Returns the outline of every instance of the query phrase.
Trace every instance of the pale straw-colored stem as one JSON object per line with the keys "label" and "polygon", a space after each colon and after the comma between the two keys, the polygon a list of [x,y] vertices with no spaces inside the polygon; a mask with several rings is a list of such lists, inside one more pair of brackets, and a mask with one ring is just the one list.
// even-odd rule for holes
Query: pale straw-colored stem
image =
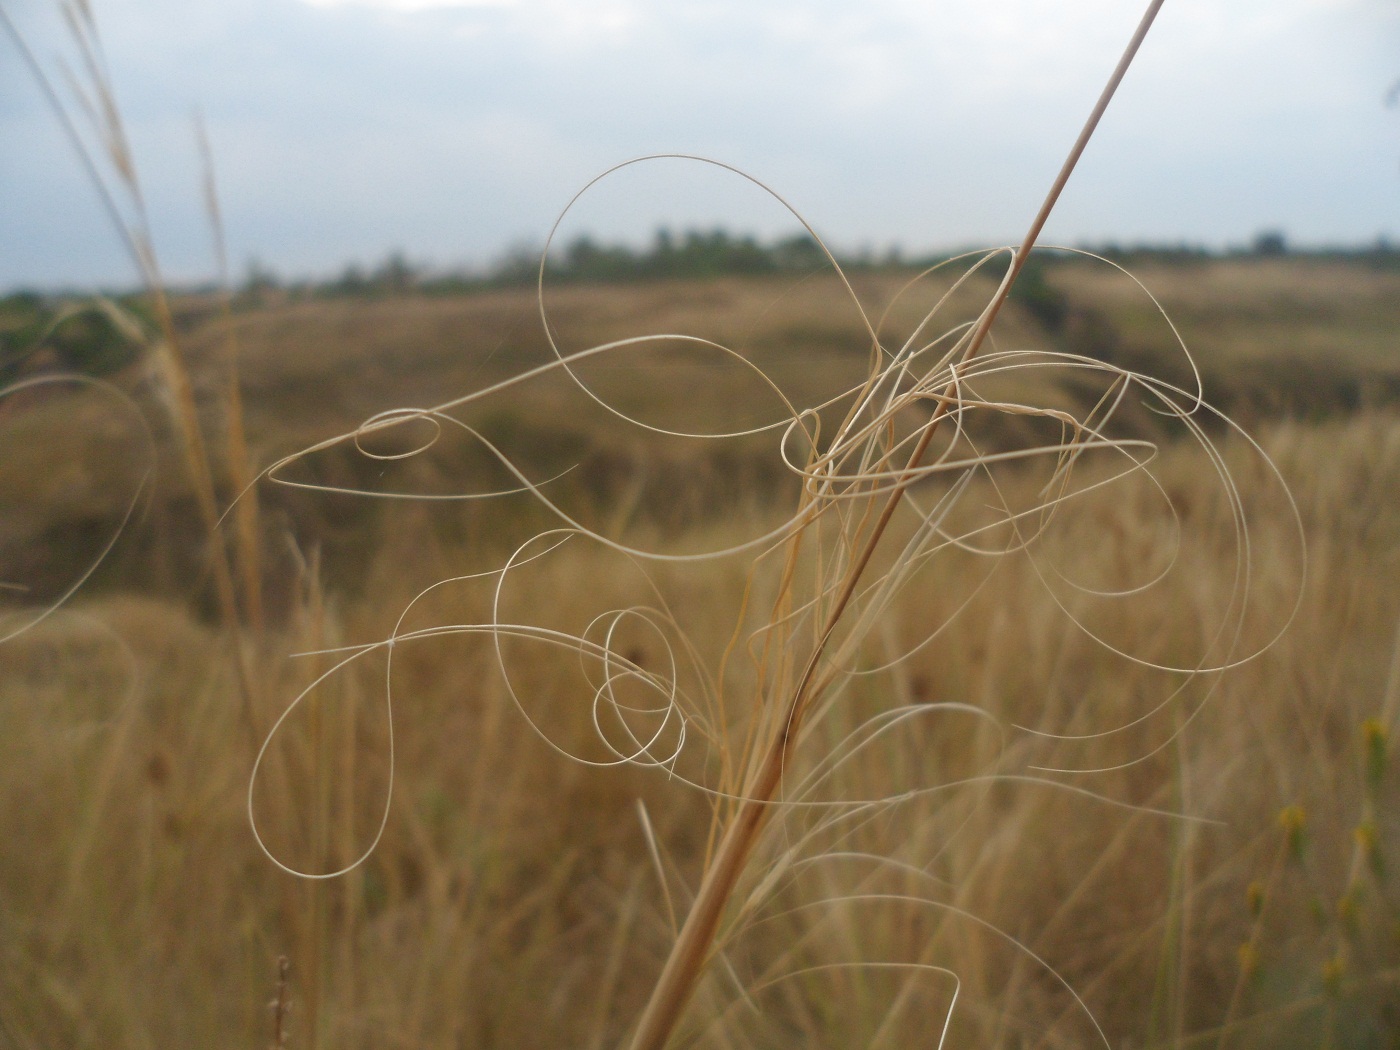
{"label": "pale straw-colored stem", "polygon": [[[773,739],[726,828],[718,848],[631,1040],[631,1050],[664,1050],[708,961],[723,912],[744,870],[774,801],[804,714],[814,696],[819,695],[826,681],[814,688],[816,672],[828,644],[862,576],[933,437],[955,391],[951,386],[927,423],[908,462],[904,479],[890,494],[875,525],[848,572],[814,650],[791,697],[782,730]],[[978,353],[1057,200],[1165,0],[1152,0],[1078,137],[998,289],[966,341],[961,358],[965,363]]]}

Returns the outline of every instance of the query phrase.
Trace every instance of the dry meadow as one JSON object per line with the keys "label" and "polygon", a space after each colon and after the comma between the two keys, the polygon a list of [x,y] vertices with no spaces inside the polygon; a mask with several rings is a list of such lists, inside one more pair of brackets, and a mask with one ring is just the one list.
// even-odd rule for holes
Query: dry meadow
{"label": "dry meadow", "polygon": [[[752,714],[798,679],[816,629],[882,483],[877,462],[845,463],[848,501],[763,543],[812,500],[798,473],[821,458],[877,362],[936,339],[994,287],[978,276],[944,303],[936,330],[919,327],[951,279],[872,269],[850,278],[884,350],[834,275],[563,286],[545,296],[560,351],[657,335],[449,409],[335,441],[381,411],[432,408],[550,364],[534,289],[328,298],[267,291],[223,311],[216,298],[176,298],[187,401],[157,347],[95,386],[37,372],[0,403],[0,1044],[22,1048],[617,1047],[635,1022],[745,785],[736,778],[768,726]],[[1067,297],[1068,321],[1051,327],[1013,300],[967,411],[908,490],[821,673],[826,677],[675,1045],[714,1048],[939,1046],[1006,1047],[1389,1047],[1400,1024],[1400,454],[1400,272],[1361,261],[1297,257],[1137,260],[1132,273],[1160,298],[1198,362],[1205,396],[1245,426],[1190,409],[1192,374],[1152,301],[1123,273],[1089,259],[1048,262],[1044,278]],[[221,523],[211,542],[180,421],[187,408],[200,426]],[[903,449],[936,402],[913,400],[881,422],[887,449]],[[1170,412],[1099,363],[1158,374],[1181,387]],[[1102,426],[1110,441],[1065,434],[1067,418]],[[791,407],[814,409],[784,438]]]}

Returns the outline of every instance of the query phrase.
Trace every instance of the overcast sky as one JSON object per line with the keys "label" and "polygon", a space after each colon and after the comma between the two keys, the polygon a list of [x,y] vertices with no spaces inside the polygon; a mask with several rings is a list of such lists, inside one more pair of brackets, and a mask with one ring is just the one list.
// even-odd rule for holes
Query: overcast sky
{"label": "overcast sky", "polygon": [[[168,274],[195,281],[214,274],[191,113],[202,112],[212,147],[235,278],[253,257],[284,276],[331,275],[353,259],[371,265],[394,249],[439,268],[491,262],[513,245],[539,244],[572,194],[609,165],[654,151],[699,154],[734,165],[774,187],[838,248],[916,251],[1017,240],[1141,13],[1139,0],[360,0],[91,0]],[[1400,109],[1384,103],[1400,72],[1400,4],[1395,0],[1169,0],[1046,233],[1048,241],[1242,243],[1273,227],[1302,245],[1400,240]],[[0,287],[132,283],[135,274],[45,101],[9,39],[0,35]],[[587,193],[563,231],[643,242],[657,226],[715,226],[770,236],[796,227],[780,206],[738,177],[704,165],[660,162],[630,168]],[[72,50],[50,0],[0,0],[52,73]]]}

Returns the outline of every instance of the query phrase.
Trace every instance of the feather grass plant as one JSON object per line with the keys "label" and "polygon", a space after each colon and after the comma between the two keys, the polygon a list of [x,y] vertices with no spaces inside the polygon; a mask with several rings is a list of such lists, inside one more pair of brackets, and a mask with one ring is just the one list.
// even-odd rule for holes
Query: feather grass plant
{"label": "feather grass plant", "polygon": [[[867,317],[871,369],[863,385],[821,406],[797,408],[756,368],[753,377],[786,406],[786,419],[762,429],[781,431],[781,455],[803,484],[798,509],[784,524],[743,545],[714,555],[675,555],[629,547],[582,525],[496,446],[453,413],[553,369],[563,369],[603,409],[654,434],[710,440],[745,436],[753,431],[684,432],[651,425],[626,414],[593,391],[579,370],[598,356],[676,342],[748,363],[720,344],[672,333],[633,337],[566,354],[555,339],[545,304],[544,265],[539,278],[541,318],[556,358],[534,371],[429,410],[396,409],[270,468],[271,481],[322,488],[290,477],[295,462],[349,441],[361,448],[380,431],[411,426],[428,430],[395,457],[417,454],[446,429],[459,428],[487,448],[518,483],[562,519],[562,527],[526,544],[497,572],[491,622],[399,631],[384,642],[343,651],[341,667],[373,650],[431,637],[467,632],[490,638],[513,701],[550,746],[590,765],[647,765],[684,779],[697,774],[684,761],[695,734],[717,750],[718,781],[698,784],[714,799],[707,858],[683,923],[630,1038],[632,1050],[659,1050],[670,1043],[707,970],[745,924],[758,921],[767,900],[815,861],[803,853],[825,837],[840,842],[898,801],[950,786],[913,783],[870,799],[829,797],[837,770],[930,713],[976,720],[988,714],[961,703],[906,704],[878,711],[832,738],[822,727],[840,723],[853,675],[902,587],[946,548],[979,548],[1002,557],[1032,548],[1064,504],[1147,469],[1151,445],[1112,436],[1110,424],[1133,392],[1148,398],[1152,411],[1181,423],[1201,444],[1230,503],[1239,555],[1231,597],[1195,661],[1177,665],[1102,645],[1120,656],[1187,679],[1209,678],[1258,656],[1292,617],[1284,615],[1260,643],[1244,627],[1251,598],[1248,524],[1224,464],[1206,432],[1228,421],[1196,422],[1212,413],[1200,396],[1094,360],[1067,354],[983,353],[994,324],[1052,209],[1162,4],[1149,6],[1021,245],[1005,251],[1005,269],[991,298],[974,318],[935,334],[946,296],[901,347],[890,350]],[[509,579],[563,546],[582,541],[603,545],[644,573],[643,563],[687,562],[759,550],[747,594],[757,601],[760,567],[776,581],[766,589],[767,622],[735,634],[726,658],[745,646],[754,655],[749,697],[735,705],[722,678],[705,675],[676,615],[657,591],[654,603],[602,613],[580,634],[506,620],[500,614]],[[513,683],[507,651],[513,641],[577,651],[593,696],[594,758],[555,738]],[[971,476],[1005,463],[1048,459],[1054,465],[1035,503],[1014,510],[1004,502],[990,520],[955,531],[950,524]],[[977,391],[1009,374],[1089,373],[1104,379],[1101,395],[1088,414],[986,398]],[[1029,417],[1060,429],[1060,440],[1010,451],[984,451],[972,437],[973,420],[989,415]],[[826,805],[832,813],[754,871],[755,857],[779,813]],[[624,654],[615,637],[631,621],[646,625],[667,654],[659,672]],[[1121,456],[1123,469],[1078,490],[1071,481],[1084,459],[1103,451]],[[865,961],[868,973],[889,965],[907,980],[957,977],[932,961]],[[921,898],[856,891],[835,898],[851,904]],[[955,289],[1003,256],[995,252],[971,258]],[[928,508],[914,494],[940,477],[954,479]],[[686,695],[680,665],[690,663],[700,695]],[[820,428],[833,411],[844,413],[825,442]],[[1052,966],[1008,936],[1038,966],[1055,976]],[[1143,593],[1162,578],[1160,574],[1119,594]],[[942,906],[974,924],[977,916],[952,904]],[[913,513],[910,527],[892,529],[897,516]],[[914,986],[906,983],[890,1005],[891,1013]],[[1016,776],[970,773],[965,782]],[[778,970],[759,986],[794,978]],[[877,856],[861,853],[856,859],[880,867]],[[904,657],[895,655],[884,667],[897,670]],[[1180,724],[1154,750],[1168,747]]]}
{"label": "feather grass plant", "polygon": [[[889,468],[900,447],[888,448],[865,473],[871,490],[865,499],[884,501],[867,536],[852,535],[851,551],[858,550],[824,619],[824,625],[784,708],[772,728],[758,764],[742,775],[743,795],[721,838],[716,855],[697,891],[696,900],[633,1036],[632,1050],[659,1050],[667,1044],[712,949],[723,910],[731,897],[775,800],[810,708],[818,703],[835,675],[822,667],[826,651],[898,506],[914,481],[940,423],[949,412],[961,410],[959,370],[975,359],[1074,167],[1157,14],[1162,0],[1154,0],[1115,70],[996,293],[965,341],[959,340],[945,360],[949,362],[949,379],[928,422],[922,427],[903,470],[890,476]],[[811,467],[806,492],[820,491],[827,480]],[[800,538],[791,542],[790,562],[800,551]],[[870,389],[878,387],[880,374],[872,375]],[[847,434],[838,432],[835,445],[839,448]],[[834,467],[841,459],[828,455]],[[885,422],[877,417],[867,427]],[[859,416],[847,416],[853,424]]]}

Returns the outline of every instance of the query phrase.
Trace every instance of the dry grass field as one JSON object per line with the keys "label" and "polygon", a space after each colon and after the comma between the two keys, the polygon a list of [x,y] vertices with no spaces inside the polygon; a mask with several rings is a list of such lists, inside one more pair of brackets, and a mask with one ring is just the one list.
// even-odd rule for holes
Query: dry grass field
{"label": "dry grass field", "polygon": [[[790,689],[862,512],[835,510],[806,528],[798,558],[774,542],[702,561],[642,559],[581,532],[530,541],[569,519],[628,548],[669,556],[733,548],[788,520],[802,493],[774,429],[725,440],[660,435],[619,420],[555,370],[454,409],[432,447],[423,417],[319,449],[264,477],[225,519],[238,613],[230,623],[158,357],[148,353],[101,387],[55,380],[8,391],[0,407],[0,981],[0,1043],[17,1047],[614,1047],[635,1023],[743,785],[735,781],[761,699]],[[930,1046],[996,1047],[1391,1047],[1400,1024],[1400,554],[1399,273],[1297,257],[1137,267],[1199,357],[1207,400],[1240,409],[1259,445],[1203,415],[1202,436],[1127,399],[1113,421],[1122,444],[1061,456],[995,460],[996,453],[1058,442],[1059,418],[985,410],[930,455],[977,449],[980,469],[934,473],[911,488],[870,571],[830,657],[831,675],[784,772],[784,789],[726,912],[719,943],[674,1045],[721,1048]],[[236,496],[226,349],[235,335],[249,458],[259,470],[393,408],[438,406],[549,361],[533,292],[504,289],[457,297],[266,299],[225,316],[196,297],[174,304],[222,510]],[[604,401],[652,426],[711,434],[781,422],[790,404],[819,407],[824,445],[871,368],[871,338],[833,276],[551,289],[551,325],[564,351],[646,334],[723,342],[744,360],[674,337],[584,362],[578,374]],[[1092,326],[1049,329],[1014,301],[992,334],[998,353],[1077,351],[1179,375],[1169,330],[1127,279],[1102,265],[1062,260],[1045,277]],[[1044,404],[1092,420],[1109,377],[1038,365],[975,380],[984,402]],[[887,349],[899,349],[937,298],[937,277],[900,294],[911,273],[864,273],[852,280]],[[519,486],[479,438],[499,446],[558,511],[526,492],[482,501],[448,497]],[[947,305],[938,332],[986,299],[988,281]],[[887,421],[891,441],[917,424],[918,405]],[[1151,474],[1121,469],[1152,444]]]}

